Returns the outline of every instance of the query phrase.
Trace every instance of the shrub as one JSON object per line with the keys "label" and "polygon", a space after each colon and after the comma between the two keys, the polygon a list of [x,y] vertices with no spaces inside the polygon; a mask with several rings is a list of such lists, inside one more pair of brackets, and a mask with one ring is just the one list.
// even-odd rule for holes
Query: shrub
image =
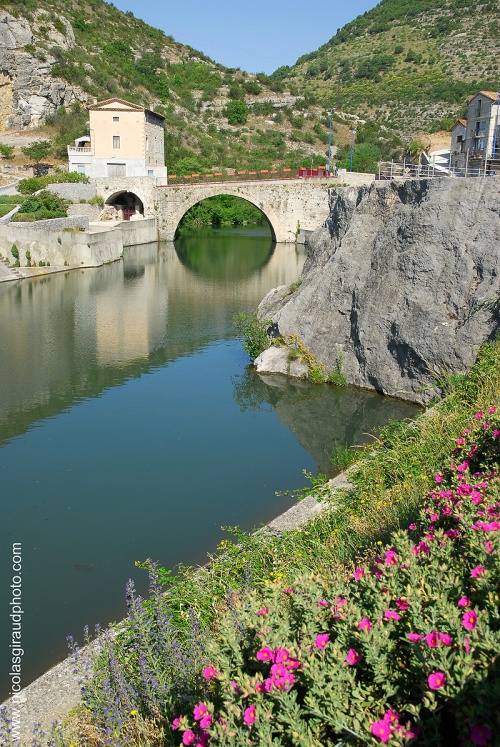
{"label": "shrub", "polygon": [[52,183],[67,183],[88,182],[89,178],[88,176],[74,172],[66,172],[58,174],[48,175],[38,177],[34,177],[21,180],[20,181],[17,187],[18,191],[23,195],[32,194]]}
{"label": "shrub", "polygon": [[100,195],[95,195],[95,196],[90,199],[89,199],[88,203],[92,205],[97,205],[95,206],[103,207],[104,205],[104,198]]}
{"label": "shrub", "polygon": [[14,243],[11,248],[11,254],[15,257],[13,258],[18,259],[19,257],[19,252],[17,247]]}
{"label": "shrub", "polygon": [[270,347],[270,341],[267,332],[270,322],[266,320],[260,320],[257,316],[257,312],[254,311],[250,313],[242,312],[235,317],[234,322],[235,329],[243,336],[243,348],[249,354],[251,359],[254,360],[265,350]]}
{"label": "shrub", "polygon": [[498,659],[500,643],[497,602],[500,591],[500,491],[498,481],[500,453],[500,421],[493,406],[488,414],[477,413],[474,423],[460,435],[416,522],[394,535],[372,563],[361,564],[349,577],[335,571],[325,578],[299,577],[290,588],[271,583],[266,593],[254,591],[232,599],[231,611],[222,620],[217,638],[209,642],[210,661],[203,674],[207,682],[206,695],[198,705],[180,705],[171,728],[179,733],[178,745],[210,739],[210,744],[357,745],[386,743],[401,744],[417,741],[421,744],[487,744],[500,729]]}
{"label": "shrub", "polygon": [[10,160],[13,156],[14,150],[14,146],[9,145],[1,143],[0,144],[0,155],[5,158]]}
{"label": "shrub", "polygon": [[225,114],[230,125],[246,124],[248,117],[248,109],[245,103],[240,100],[233,100],[228,102],[225,110]]}

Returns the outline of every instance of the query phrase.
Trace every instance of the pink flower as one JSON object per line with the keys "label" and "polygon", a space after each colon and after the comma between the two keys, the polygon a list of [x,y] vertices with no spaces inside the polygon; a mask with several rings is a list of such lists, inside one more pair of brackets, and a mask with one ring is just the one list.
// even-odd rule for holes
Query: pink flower
{"label": "pink flower", "polygon": [[286,676],[287,672],[286,668],[281,664],[273,664],[271,668],[271,673],[274,678],[277,678]]}
{"label": "pink flower", "polygon": [[439,473],[435,475],[435,480],[437,483],[441,483],[443,480],[443,476]]}
{"label": "pink flower", "polygon": [[496,410],[497,408],[493,406],[494,407],[490,407],[488,411],[489,414],[492,414],[497,411]]}
{"label": "pink flower", "polygon": [[184,732],[182,739],[183,744],[186,745],[190,745],[195,741],[196,737],[193,731],[189,729]]}
{"label": "pink flower", "polygon": [[345,661],[351,666],[355,665],[356,664],[361,660],[361,656],[353,649],[349,649],[347,656],[345,657]]}
{"label": "pink flower", "polygon": [[274,661],[278,664],[280,664],[289,660],[290,656],[289,651],[283,648],[276,648],[275,651]]}
{"label": "pink flower", "polygon": [[430,515],[431,522],[434,522],[438,521],[439,518],[439,514],[435,513],[434,513]]}
{"label": "pink flower", "polygon": [[473,490],[470,495],[471,501],[475,504],[473,505],[478,505],[482,500],[481,493],[477,490]]}
{"label": "pink flower", "polygon": [[257,615],[263,616],[267,616],[269,613],[269,609],[268,607],[264,607],[260,609],[259,609],[257,613]]}
{"label": "pink flower", "polygon": [[371,630],[373,626],[369,618],[366,617],[362,619],[358,625],[358,629],[361,630]]}
{"label": "pink flower", "polygon": [[424,637],[423,635],[415,633],[408,633],[407,635],[408,639],[412,642],[417,642],[423,639]]}
{"label": "pink flower", "polygon": [[203,671],[203,677],[208,680],[212,680],[217,678],[218,674],[214,667],[212,666],[208,666],[210,667],[206,667]]}
{"label": "pink flower", "polygon": [[400,598],[397,598],[395,602],[399,609],[405,612],[408,608],[409,610],[410,605],[407,601]]}
{"label": "pink flower", "polygon": [[396,621],[400,620],[400,616],[396,611],[391,609],[387,609],[384,613],[384,617],[387,619],[391,619]]}
{"label": "pink flower", "polygon": [[483,412],[479,411],[475,413],[474,417],[479,420],[480,419],[483,417]]}
{"label": "pink flower", "polygon": [[173,720],[171,728],[173,729],[171,730],[175,730],[179,729],[182,717],[178,717]]}
{"label": "pink flower", "polygon": [[472,725],[470,728],[470,738],[473,743],[479,745],[486,745],[488,741],[493,737],[492,732],[486,727],[482,725]]}
{"label": "pink flower", "polygon": [[289,587],[284,589],[283,588],[283,593],[288,594],[293,594],[295,591],[293,587]]}
{"label": "pink flower", "polygon": [[468,470],[469,464],[468,460],[464,460],[464,462],[457,466],[457,472],[462,473]]}
{"label": "pink flower", "polygon": [[441,633],[441,631],[438,635],[440,640],[443,645],[448,646],[452,645],[452,639],[450,635],[446,633]]}
{"label": "pink flower", "polygon": [[324,649],[330,639],[328,634],[318,634],[315,639],[314,645],[319,649]]}
{"label": "pink flower", "polygon": [[365,573],[364,569],[362,568],[356,568],[354,572],[354,578],[355,580],[359,580],[360,578],[364,577]]}
{"label": "pink flower", "polygon": [[194,717],[194,719],[198,721],[199,720],[208,713],[208,709],[204,703],[200,703],[199,705],[194,707],[193,711]]}
{"label": "pink flower", "polygon": [[324,608],[329,606],[329,603],[326,601],[322,599],[317,602],[317,607],[324,607]]}
{"label": "pink flower", "polygon": [[446,682],[446,677],[444,673],[440,672],[433,672],[428,677],[428,684],[431,689],[436,690],[441,688],[445,686]]}
{"label": "pink flower", "polygon": [[371,725],[371,730],[374,735],[380,739],[383,743],[387,743],[391,736],[391,732],[390,723],[382,719],[375,722]]}
{"label": "pink flower", "polygon": [[460,439],[456,439],[456,444],[460,447],[464,445],[465,443],[465,439],[463,438],[458,438]]}
{"label": "pink flower", "polygon": [[460,607],[467,607],[471,605],[471,599],[466,596],[462,596],[459,600],[457,604]]}
{"label": "pink flower", "polygon": [[396,712],[391,709],[389,709],[386,713],[383,718],[383,720],[390,724],[394,724],[398,722],[399,718],[399,713]]}
{"label": "pink flower", "polygon": [[212,714],[206,714],[200,721],[200,726],[202,729],[206,729],[210,727],[212,723],[213,719],[213,718]]}
{"label": "pink flower", "polygon": [[471,610],[467,610],[462,617],[462,623],[465,628],[472,631],[476,628],[477,622],[477,615],[475,611]]}
{"label": "pink flower", "polygon": [[244,713],[244,717],[243,719],[245,723],[249,726],[253,725],[255,723],[256,717],[256,705],[252,705],[245,709]]}
{"label": "pink flower", "polygon": [[389,566],[396,565],[397,561],[397,554],[395,551],[391,550],[387,550],[385,553],[385,564]]}
{"label": "pink flower", "polygon": [[409,529],[413,531],[413,529],[414,531],[417,527],[416,523],[412,523],[409,525]]}
{"label": "pink flower", "polygon": [[257,693],[261,693],[265,691],[264,683],[260,681],[257,681],[255,685],[255,690]]}
{"label": "pink flower", "polygon": [[260,661],[266,661],[273,660],[273,653],[271,649],[267,647],[260,649],[256,654],[256,659]]}
{"label": "pink flower", "polygon": [[198,737],[198,741],[195,747],[207,747],[210,737],[209,733],[205,731],[201,731],[200,735]]}
{"label": "pink flower", "polygon": [[425,639],[428,646],[432,648],[438,647],[439,643],[439,639],[438,635],[436,631],[433,631],[425,636]]}
{"label": "pink flower", "polygon": [[275,682],[274,683],[274,678],[267,678],[264,683],[264,688],[266,692],[268,692],[272,690],[274,686]]}
{"label": "pink flower", "polygon": [[495,431],[494,429],[493,435],[494,439],[498,439],[500,436],[500,430],[496,429]]}
{"label": "pink flower", "polygon": [[493,551],[494,547],[492,541],[488,540],[483,543],[486,553],[490,554]]}
{"label": "pink flower", "polygon": [[465,636],[464,641],[464,648],[467,654],[468,653],[469,653],[471,648],[470,644],[470,640],[468,636]]}
{"label": "pink flower", "polygon": [[480,566],[476,566],[473,570],[472,568],[470,575],[475,578],[481,578],[481,577],[486,571],[485,567]]}

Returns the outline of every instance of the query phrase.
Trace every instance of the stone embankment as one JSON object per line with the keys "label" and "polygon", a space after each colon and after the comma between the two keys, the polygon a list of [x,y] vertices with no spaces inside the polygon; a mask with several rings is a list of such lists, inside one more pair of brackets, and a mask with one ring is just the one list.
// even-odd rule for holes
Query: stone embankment
{"label": "stone embankment", "polygon": [[[287,286],[271,290],[259,307],[260,318],[272,320],[276,334],[297,334],[303,343],[330,372],[340,360],[347,383],[424,404],[440,391],[439,377],[466,371],[474,360],[479,345],[494,336],[499,326],[500,270],[500,178],[488,178],[411,180],[403,183],[380,183],[331,191],[329,217],[311,236],[300,287],[292,294]],[[256,362],[260,371],[286,372],[286,349],[282,350],[282,360],[267,364],[275,351],[263,353]]]}

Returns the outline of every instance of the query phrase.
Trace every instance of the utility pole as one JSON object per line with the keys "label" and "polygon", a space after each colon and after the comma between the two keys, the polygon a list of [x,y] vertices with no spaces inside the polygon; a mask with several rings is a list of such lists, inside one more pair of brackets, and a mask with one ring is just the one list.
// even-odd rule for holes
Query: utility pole
{"label": "utility pole", "polygon": [[350,172],[354,171],[353,170],[353,157],[355,140],[356,132],[356,127],[353,127],[351,133],[351,138],[350,159]]}
{"label": "utility pole", "polygon": [[329,121],[329,130],[328,153],[328,161],[327,166],[328,176],[330,173],[331,157],[332,135],[332,123],[333,111],[335,111],[335,107],[330,108]]}

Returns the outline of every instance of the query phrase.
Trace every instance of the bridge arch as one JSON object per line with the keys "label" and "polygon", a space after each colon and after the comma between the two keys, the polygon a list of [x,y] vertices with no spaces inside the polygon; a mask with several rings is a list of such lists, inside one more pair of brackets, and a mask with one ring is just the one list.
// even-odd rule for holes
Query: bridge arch
{"label": "bridge arch", "polygon": [[105,203],[106,205],[114,207],[122,212],[124,220],[130,220],[133,216],[138,217],[144,217],[144,202],[135,192],[124,190],[115,191],[106,198]]}
{"label": "bridge arch", "polygon": [[254,200],[249,199],[240,195],[233,195],[227,190],[222,189],[218,194],[214,195],[203,196],[188,207],[180,218],[174,233],[177,237],[177,231],[181,221],[188,212],[197,205],[199,205],[213,197],[225,196],[236,197],[258,209],[268,226],[271,234],[272,241],[276,243],[276,236],[275,231],[269,218],[266,214],[261,206]]}
{"label": "bridge arch", "polygon": [[184,216],[192,207],[210,197],[228,195],[246,200],[260,211],[264,216],[268,223],[273,241],[280,242],[290,240],[289,232],[283,226],[279,216],[269,201],[259,200],[259,195],[250,189],[246,190],[243,184],[229,184],[200,185],[194,185],[190,187],[169,187],[163,191],[168,201],[168,209],[165,222],[162,227],[163,236],[168,240],[174,239],[180,222]]}

